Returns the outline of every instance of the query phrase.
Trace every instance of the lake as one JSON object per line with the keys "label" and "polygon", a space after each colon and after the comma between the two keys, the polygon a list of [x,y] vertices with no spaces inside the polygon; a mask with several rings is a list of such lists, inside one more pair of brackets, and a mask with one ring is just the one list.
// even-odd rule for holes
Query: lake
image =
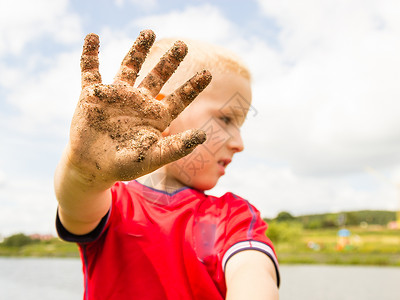
{"label": "lake", "polygon": [[[332,299],[339,300],[355,300],[359,299],[366,300],[400,300],[400,268],[390,267],[344,266],[304,265],[282,265],[281,270],[282,281],[280,291],[280,300],[328,300]],[[25,300],[70,300],[83,298],[83,282],[81,270],[81,263],[79,259],[47,258],[0,258],[0,299]]]}

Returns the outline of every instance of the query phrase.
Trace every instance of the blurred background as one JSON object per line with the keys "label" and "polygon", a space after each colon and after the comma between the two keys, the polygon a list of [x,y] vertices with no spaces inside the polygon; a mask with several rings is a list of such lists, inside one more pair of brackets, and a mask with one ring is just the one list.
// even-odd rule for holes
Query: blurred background
{"label": "blurred background", "polygon": [[279,212],[286,211],[293,215],[362,210],[400,210],[400,38],[399,4],[397,0],[370,1],[358,0],[310,0],[206,1],[112,0],[90,1],[66,0],[2,1],[0,7],[0,231],[3,236],[22,231],[29,233],[54,233],[54,217],[56,205],[52,184],[54,170],[68,137],[69,125],[80,91],[80,54],[84,36],[91,31],[100,35],[100,67],[104,82],[110,83],[123,57],[141,29],[152,28],[159,37],[195,38],[225,46],[240,55],[252,71],[254,96],[251,110],[243,130],[246,150],[237,156],[218,186],[211,193],[219,195],[227,191],[235,192],[257,206],[265,218],[275,218]]}
{"label": "blurred background", "polygon": [[[199,39],[224,46],[242,57],[252,72],[253,102],[242,132],[246,150],[237,155],[218,185],[209,193],[219,195],[231,191],[247,199],[258,208],[270,225],[268,234],[275,244],[282,267],[281,299],[399,299],[400,233],[399,228],[400,192],[400,3],[396,0],[270,0],[232,1],[90,0],[0,0],[0,243],[0,256],[79,256],[76,246],[55,240],[54,220],[57,204],[53,190],[53,173],[67,140],[71,118],[80,93],[80,55],[85,34],[93,32],[100,36],[100,69],[104,83],[111,83],[123,57],[141,30],[149,28],[155,31],[157,38],[168,37]],[[9,299],[43,299],[46,294],[51,299],[80,299],[82,290],[79,260],[13,260],[0,258],[0,298]],[[373,265],[369,268],[329,268],[320,264]],[[388,269],[379,269],[380,264],[392,266]]]}

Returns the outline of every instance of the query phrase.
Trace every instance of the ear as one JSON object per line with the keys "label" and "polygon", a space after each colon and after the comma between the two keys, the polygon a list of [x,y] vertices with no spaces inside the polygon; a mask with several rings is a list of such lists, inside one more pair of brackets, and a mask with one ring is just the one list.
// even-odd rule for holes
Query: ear
{"label": "ear", "polygon": [[168,127],[162,132],[162,136],[165,137],[170,135],[171,134],[170,129],[170,127]]}

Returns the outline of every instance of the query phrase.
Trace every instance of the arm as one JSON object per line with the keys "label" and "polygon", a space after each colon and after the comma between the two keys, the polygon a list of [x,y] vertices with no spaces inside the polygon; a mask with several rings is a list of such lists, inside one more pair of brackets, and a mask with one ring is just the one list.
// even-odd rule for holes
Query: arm
{"label": "arm", "polygon": [[211,81],[211,73],[204,71],[194,76],[174,92],[160,101],[155,98],[165,83],[173,73],[186,54],[187,48],[183,42],[176,42],[149,74],[142,81],[137,88],[133,87],[138,73],[144,60],[156,37],[152,31],[142,31],[123,61],[113,84],[107,85],[101,83],[98,58],[99,40],[97,35],[89,34],[85,39],[81,60],[82,90],[72,121],[69,141],[56,170],[54,183],[56,196],[59,203],[59,216],[64,227],[71,233],[80,235],[88,233],[94,229],[110,208],[111,200],[110,188],[117,181],[134,179],[151,172],[164,165],[187,155],[199,144],[205,141],[205,132],[194,129],[172,136],[162,137],[162,133],[170,123]]}
{"label": "arm", "polygon": [[68,153],[67,146],[56,169],[55,178],[55,192],[59,203],[58,214],[61,222],[66,229],[70,232],[77,235],[82,235],[91,232],[98,224],[100,220],[108,211],[111,203],[111,195],[110,188],[112,184],[110,181],[109,185],[91,181],[84,173],[71,163],[68,157]]}
{"label": "arm", "polygon": [[266,300],[279,299],[275,266],[270,258],[262,252],[254,250],[244,250],[234,255],[228,260],[225,271],[225,276],[227,287],[227,295],[226,299],[230,300],[247,299],[255,300],[260,299]]}

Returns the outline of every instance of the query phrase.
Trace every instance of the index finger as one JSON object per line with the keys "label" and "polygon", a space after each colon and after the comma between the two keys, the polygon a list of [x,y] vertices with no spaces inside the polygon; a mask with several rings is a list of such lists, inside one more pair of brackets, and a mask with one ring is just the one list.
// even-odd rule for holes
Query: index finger
{"label": "index finger", "polygon": [[101,83],[101,76],[99,72],[99,62],[98,58],[99,46],[99,36],[93,33],[90,33],[85,37],[81,59],[80,68],[81,66],[81,84],[82,88],[92,84]]}

